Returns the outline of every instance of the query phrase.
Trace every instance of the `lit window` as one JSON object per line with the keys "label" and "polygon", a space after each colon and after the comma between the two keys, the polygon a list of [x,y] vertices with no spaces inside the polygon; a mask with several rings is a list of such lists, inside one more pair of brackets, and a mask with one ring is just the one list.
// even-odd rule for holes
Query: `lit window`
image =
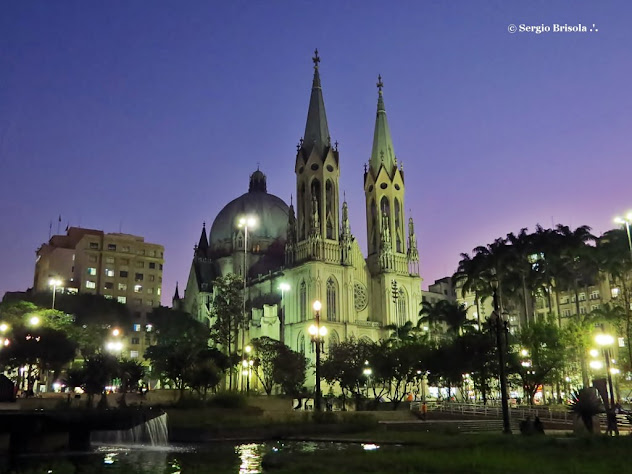
{"label": "lit window", "polygon": [[159,286],[156,290],[157,295],[161,295],[161,289]]}
{"label": "lit window", "polygon": [[88,280],[87,282],[86,280],[86,288],[91,289],[95,289],[96,287],[96,283],[93,281]]}
{"label": "lit window", "polygon": [[612,288],[611,291],[612,298],[616,298],[618,297],[620,292],[619,288]]}
{"label": "lit window", "polygon": [[618,346],[621,347],[625,347],[625,338],[623,337],[618,337]]}
{"label": "lit window", "polygon": [[121,291],[127,291],[127,284],[125,283],[118,283],[118,290]]}
{"label": "lit window", "polygon": [[579,296],[579,301],[585,301],[586,299],[586,294],[584,293],[580,293]]}
{"label": "lit window", "polygon": [[120,296],[116,298],[119,303],[126,304],[126,297],[124,296]]}
{"label": "lit window", "polygon": [[96,276],[97,272],[96,268],[92,267],[88,267],[87,271],[88,275],[95,276]]}
{"label": "lit window", "polygon": [[108,277],[114,277],[115,273],[116,272],[112,269],[107,269],[106,267],[105,271],[105,275]]}
{"label": "lit window", "polygon": [[135,332],[139,332],[141,329],[141,325],[139,324],[135,324],[133,325],[133,329]]}
{"label": "lit window", "polygon": [[139,293],[142,292],[142,285],[135,285],[134,287],[134,291],[135,293]]}
{"label": "lit window", "polygon": [[147,324],[146,327],[146,332],[151,332],[153,328],[152,324]]}
{"label": "lit window", "polygon": [[106,299],[113,299],[113,296],[111,295],[104,295],[102,296]]}
{"label": "lit window", "polygon": [[130,353],[130,357],[131,359],[135,359],[139,357],[139,351],[131,350]]}

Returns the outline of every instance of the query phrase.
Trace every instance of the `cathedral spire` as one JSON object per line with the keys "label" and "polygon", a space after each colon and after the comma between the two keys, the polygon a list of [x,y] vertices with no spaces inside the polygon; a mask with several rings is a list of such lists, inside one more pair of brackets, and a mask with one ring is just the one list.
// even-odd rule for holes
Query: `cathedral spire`
{"label": "cathedral spire", "polygon": [[378,100],[373,145],[370,161],[370,165],[376,176],[382,164],[391,177],[396,166],[396,162],[390,130],[388,124],[383,97],[383,90],[384,85],[382,81],[381,75],[379,75],[377,84],[378,92]]}
{"label": "cathedral spire", "polygon": [[205,227],[205,223],[203,223],[203,227],[199,241],[199,242],[196,248],[196,253],[200,253],[204,255],[205,255],[207,250],[209,246]]}
{"label": "cathedral spire", "polygon": [[307,158],[314,148],[322,152],[330,146],[330,137],[329,133],[319,72],[319,64],[320,60],[317,48],[312,59],[314,63],[314,72],[312,88],[305,131],[302,144],[301,144]]}
{"label": "cathedral spire", "polygon": [[176,301],[180,299],[179,293],[178,282],[176,282],[176,286],[173,298],[173,300],[177,300]]}

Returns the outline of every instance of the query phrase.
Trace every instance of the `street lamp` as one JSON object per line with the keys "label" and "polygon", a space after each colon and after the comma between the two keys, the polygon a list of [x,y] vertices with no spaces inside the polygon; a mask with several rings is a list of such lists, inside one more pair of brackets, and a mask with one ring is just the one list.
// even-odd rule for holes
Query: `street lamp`
{"label": "street lamp", "polygon": [[[244,216],[239,219],[238,227],[244,229],[244,256],[243,277],[244,281],[243,296],[243,314],[244,320],[243,322],[241,343],[242,349],[245,345],[245,333],[247,320],[246,309],[247,278],[247,272],[248,228],[253,229],[257,223],[255,216]],[[242,392],[244,383],[242,376]]]}
{"label": "street lamp", "polygon": [[617,216],[614,220],[615,223],[620,224],[624,224],[626,228],[627,234],[630,253],[630,257],[632,260],[632,241],[630,229],[630,225],[632,224],[632,212],[630,212],[624,217]]}
{"label": "street lamp", "polygon": [[53,287],[52,288],[52,309],[56,308],[55,307],[55,301],[56,291],[57,287],[62,285],[62,281],[59,279],[55,278],[51,278],[49,281],[49,286]]}
{"label": "street lamp", "polygon": [[247,377],[247,392],[249,395],[250,387],[250,381],[252,368],[255,362],[250,358],[250,354],[253,348],[248,344],[245,348],[245,352],[247,355],[247,359],[242,360],[242,365],[243,369],[242,371],[242,375]]}
{"label": "street lamp", "polygon": [[38,326],[40,323],[40,318],[37,316],[32,316],[29,320],[29,324],[34,327]]}
{"label": "street lamp", "polygon": [[315,318],[316,324],[309,327],[308,331],[311,337],[312,344],[315,345],[316,358],[315,371],[316,384],[315,391],[315,411],[321,411],[321,399],[320,376],[320,358],[322,347],[324,344],[324,338],[327,333],[327,328],[323,326],[320,326],[320,311],[322,307],[320,301],[316,300],[313,304],[313,308],[315,312]]}
{"label": "street lamp", "polygon": [[503,319],[500,311],[497,291],[499,284],[495,272],[491,281],[493,293],[493,304],[494,310],[489,319],[491,325],[495,330],[498,355],[501,396],[503,423],[503,434],[512,434],[510,425],[507,392],[507,382],[505,368],[505,349],[504,340],[506,340],[508,329],[508,322]]}
{"label": "street lamp", "polygon": [[610,366],[610,358],[611,358],[609,346],[611,346],[614,342],[613,336],[604,333],[600,333],[595,336],[595,340],[598,345],[602,347],[602,350],[605,361],[606,372],[607,374],[608,387],[610,394],[609,401],[610,399],[610,407],[614,407],[615,403],[614,398],[614,394],[612,378],[612,372]]}
{"label": "street lamp", "polygon": [[284,282],[280,283],[279,288],[281,291],[281,296],[280,329],[280,340],[284,345],[284,341],[285,329],[284,330],[285,323],[285,316],[284,293],[290,290],[290,285]]}

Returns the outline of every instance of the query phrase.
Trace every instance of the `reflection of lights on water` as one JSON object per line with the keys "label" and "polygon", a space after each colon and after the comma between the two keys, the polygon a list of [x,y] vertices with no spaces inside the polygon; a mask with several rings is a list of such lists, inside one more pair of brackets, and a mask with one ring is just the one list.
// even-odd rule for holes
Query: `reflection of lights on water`
{"label": "reflection of lights on water", "polygon": [[263,444],[257,444],[254,443],[250,444],[245,444],[236,446],[236,452],[240,458],[240,465],[239,474],[255,474],[261,472],[261,463],[262,457],[261,452],[264,446]]}
{"label": "reflection of lights on water", "polygon": [[104,464],[108,464],[109,465],[114,464],[115,460],[115,456],[116,457],[118,453],[109,452],[104,455]]}
{"label": "reflection of lights on water", "polygon": [[375,444],[362,444],[363,449],[366,451],[370,451],[379,449],[379,446]]}
{"label": "reflection of lights on water", "polygon": [[176,459],[174,459],[170,464],[169,466],[171,470],[169,472],[172,474],[181,474],[181,467],[178,460]]}

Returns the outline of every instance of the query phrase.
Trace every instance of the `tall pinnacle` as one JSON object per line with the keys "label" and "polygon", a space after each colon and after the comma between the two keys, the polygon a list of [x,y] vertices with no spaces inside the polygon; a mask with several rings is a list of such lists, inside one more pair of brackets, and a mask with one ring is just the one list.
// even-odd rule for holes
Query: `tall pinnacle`
{"label": "tall pinnacle", "polygon": [[314,63],[314,74],[311,94],[305,131],[302,146],[306,156],[310,154],[315,146],[322,152],[326,147],[330,146],[330,139],[319,73],[319,64],[320,60],[317,48],[312,59]]}
{"label": "tall pinnacle", "polygon": [[382,81],[381,75],[379,75],[377,85],[378,91],[378,101],[376,119],[374,134],[373,146],[370,161],[370,166],[377,175],[381,166],[384,165],[390,177],[396,166],[396,159],[393,149],[393,145],[385,109],[382,90],[384,85]]}

